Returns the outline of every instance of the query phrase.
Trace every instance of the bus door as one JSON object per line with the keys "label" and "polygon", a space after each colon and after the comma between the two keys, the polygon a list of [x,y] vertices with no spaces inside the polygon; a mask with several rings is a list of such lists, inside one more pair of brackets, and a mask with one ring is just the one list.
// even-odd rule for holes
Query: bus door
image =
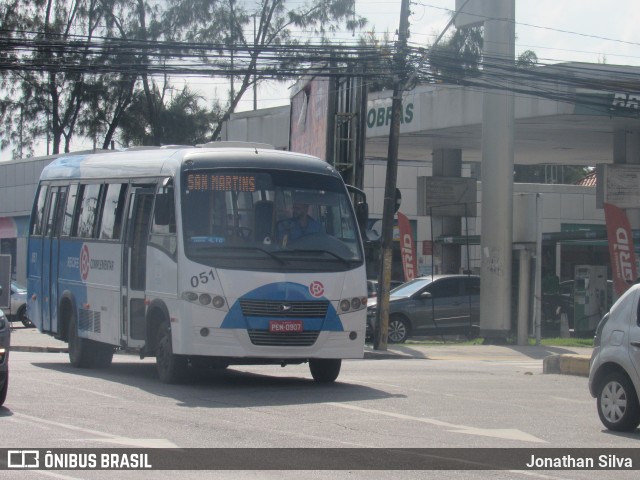
{"label": "bus door", "polygon": [[121,339],[123,343],[131,347],[142,347],[145,343],[145,322],[146,256],[150,222],[155,189],[148,187],[134,187],[130,190],[129,197],[126,232],[123,255],[123,265],[122,300],[123,310],[121,332]]}
{"label": "bus door", "polygon": [[42,302],[42,332],[58,333],[58,320],[57,316],[58,296],[59,252],[59,227],[63,218],[64,209],[66,201],[66,187],[54,187],[49,189],[43,236],[43,242],[41,259],[42,263],[42,288],[41,292]]}

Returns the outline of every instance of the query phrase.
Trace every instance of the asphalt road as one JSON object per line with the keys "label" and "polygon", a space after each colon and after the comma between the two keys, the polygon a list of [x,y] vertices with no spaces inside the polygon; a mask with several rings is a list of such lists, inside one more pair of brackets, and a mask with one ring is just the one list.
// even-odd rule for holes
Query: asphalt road
{"label": "asphalt road", "polygon": [[[100,371],[72,369],[65,353],[11,352],[11,386],[5,407],[0,410],[0,430],[11,435],[0,435],[0,448],[163,448],[365,448],[545,449],[594,448],[606,454],[608,448],[639,448],[640,430],[627,435],[606,432],[600,423],[584,377],[542,374],[542,361],[534,358],[464,358],[436,360],[421,359],[345,361],[337,384],[319,385],[312,382],[307,365],[282,367],[272,366],[246,367],[199,375],[183,385],[163,385],[156,379],[153,360],[117,354],[111,369]],[[304,472],[304,478],[422,478],[429,476],[453,478],[526,478],[593,479],[596,472],[575,470],[439,471],[365,471]],[[301,478],[301,471],[196,472],[188,471],[125,472],[128,478]],[[38,471],[19,473],[25,478],[121,478],[123,471]],[[598,479],[637,478],[637,471],[597,471]],[[491,458],[482,461],[491,465]]]}

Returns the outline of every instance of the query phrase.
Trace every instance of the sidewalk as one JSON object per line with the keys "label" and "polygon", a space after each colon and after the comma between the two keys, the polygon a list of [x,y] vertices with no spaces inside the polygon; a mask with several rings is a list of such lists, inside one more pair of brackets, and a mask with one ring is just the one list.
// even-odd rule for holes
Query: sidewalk
{"label": "sidewalk", "polygon": [[[409,359],[442,360],[514,361],[537,360],[542,361],[544,373],[568,374],[588,377],[591,348],[583,347],[516,346],[512,345],[501,346],[491,345],[462,345],[453,343],[440,345],[426,345],[412,342],[404,344],[390,344],[386,351],[374,350],[372,345],[366,343],[364,354],[365,359]],[[14,324],[11,335],[11,351],[34,352],[53,352],[68,353],[67,343],[55,339],[51,336],[39,333],[35,328],[26,328]]]}
{"label": "sidewalk", "polygon": [[389,358],[404,359],[452,360],[509,361],[540,360],[543,366],[543,373],[565,374],[583,376],[589,376],[589,365],[592,349],[587,347],[555,347],[540,345],[536,346],[496,345],[464,345],[456,344],[428,345],[408,343],[406,344],[390,344],[385,351],[374,350],[371,344],[365,345],[365,358],[376,359],[385,359]]}

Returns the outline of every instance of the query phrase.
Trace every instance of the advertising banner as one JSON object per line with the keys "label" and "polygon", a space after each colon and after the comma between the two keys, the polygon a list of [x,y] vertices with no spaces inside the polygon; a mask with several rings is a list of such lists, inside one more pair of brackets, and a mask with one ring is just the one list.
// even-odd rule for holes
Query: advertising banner
{"label": "advertising banner", "polygon": [[610,203],[604,203],[605,215],[613,281],[617,296],[621,295],[637,280],[637,272],[633,242],[633,234],[628,219],[624,210]]}
{"label": "advertising banner", "polygon": [[407,217],[399,211],[397,213],[400,238],[400,245],[405,282],[415,279],[417,275],[417,263],[415,247],[410,223]]}

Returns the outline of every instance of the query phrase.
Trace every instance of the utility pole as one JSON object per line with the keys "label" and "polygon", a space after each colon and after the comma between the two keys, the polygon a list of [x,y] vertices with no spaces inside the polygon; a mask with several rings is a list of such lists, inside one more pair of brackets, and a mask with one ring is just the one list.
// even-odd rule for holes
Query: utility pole
{"label": "utility pole", "polygon": [[406,50],[409,30],[410,0],[402,0],[398,36],[398,45],[394,60],[395,76],[392,101],[392,116],[388,144],[388,156],[383,209],[381,266],[378,284],[379,286],[378,303],[376,313],[376,323],[378,327],[375,332],[374,346],[375,350],[386,350],[388,333],[389,317],[389,296],[392,266],[393,228],[395,211],[400,124],[400,119],[402,108],[402,93],[404,89],[406,78]]}
{"label": "utility pole", "polygon": [[[230,76],[230,102],[232,105],[234,98],[234,60],[235,38],[234,34],[235,30],[235,19],[234,4],[234,0],[230,0],[230,34],[231,38],[230,51],[230,67],[231,71]],[[233,113],[233,108],[230,112]]]}

